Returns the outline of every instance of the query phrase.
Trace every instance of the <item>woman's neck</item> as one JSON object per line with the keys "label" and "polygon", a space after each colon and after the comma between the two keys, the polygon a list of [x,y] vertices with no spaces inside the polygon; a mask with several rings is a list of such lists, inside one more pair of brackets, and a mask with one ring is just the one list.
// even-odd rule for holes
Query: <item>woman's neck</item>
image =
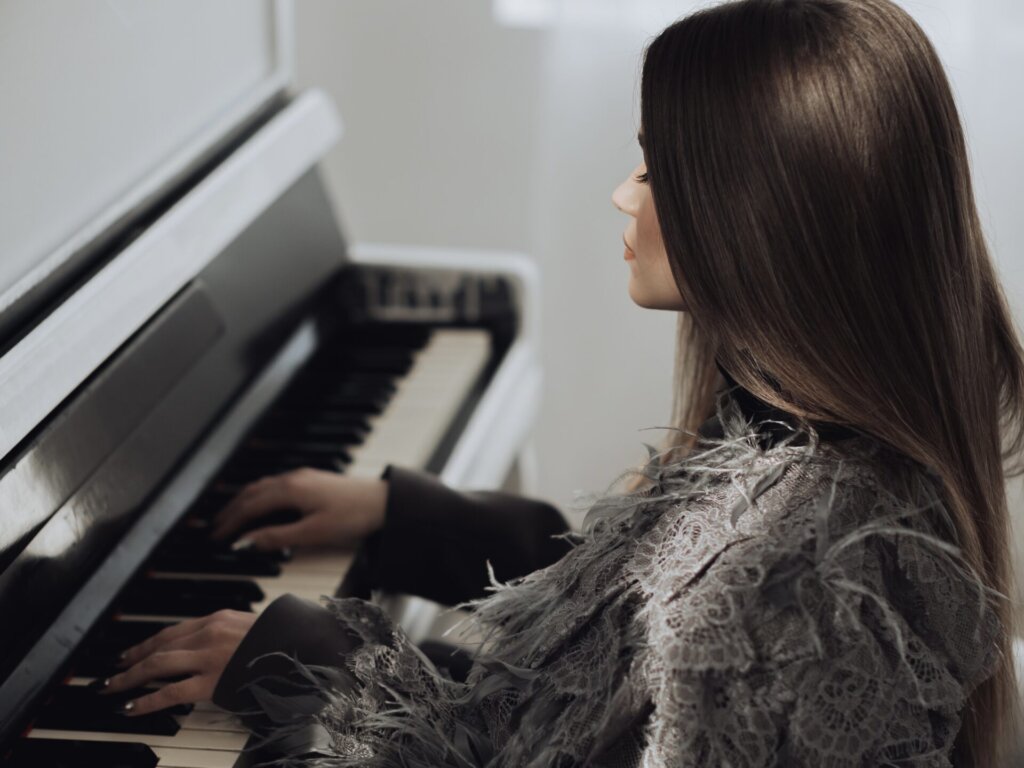
{"label": "woman's neck", "polygon": [[[743,413],[755,425],[767,420],[782,421],[795,427],[797,421],[795,415],[774,406],[762,400],[740,385],[716,359],[716,364],[732,391],[732,395]],[[822,441],[840,440],[855,437],[858,433],[848,428],[832,423],[820,421],[811,421]],[[759,427],[759,431],[766,434],[773,441],[786,436],[791,431],[783,425],[766,423]]]}

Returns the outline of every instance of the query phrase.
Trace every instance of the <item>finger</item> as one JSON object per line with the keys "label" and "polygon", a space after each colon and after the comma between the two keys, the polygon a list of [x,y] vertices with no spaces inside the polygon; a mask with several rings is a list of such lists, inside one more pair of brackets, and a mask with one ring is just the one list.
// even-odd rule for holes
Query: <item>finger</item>
{"label": "finger", "polygon": [[146,657],[125,671],[110,678],[104,688],[104,692],[113,693],[141,686],[151,681],[199,671],[204,653],[197,651],[176,650],[174,651],[160,651]]}
{"label": "finger", "polygon": [[210,536],[215,539],[225,539],[251,520],[267,515],[275,510],[295,505],[294,501],[290,498],[285,485],[277,476],[258,481],[259,486],[254,485],[248,493],[244,491],[237,496],[214,519],[214,526]]}
{"label": "finger", "polygon": [[248,546],[256,550],[265,551],[301,546],[314,545],[322,542],[322,538],[318,533],[316,526],[311,525],[308,517],[297,522],[258,529],[247,533],[241,541],[248,542]]}
{"label": "finger", "polygon": [[165,647],[167,643],[196,632],[204,626],[210,617],[206,616],[187,620],[171,625],[136,645],[129,648],[122,653],[119,659],[120,666],[129,667],[155,652]]}
{"label": "finger", "polygon": [[180,704],[193,703],[208,699],[212,694],[212,690],[208,690],[209,685],[205,676],[194,676],[185,680],[163,686],[153,692],[126,703],[124,713],[131,716],[143,715]]}
{"label": "finger", "polygon": [[[179,635],[166,640],[151,652],[165,652],[179,650],[200,650],[209,647],[209,641],[212,636],[213,623],[195,627],[191,633]],[[144,654],[130,661],[126,658],[126,666],[130,666],[151,654]]]}
{"label": "finger", "polygon": [[232,497],[228,503],[214,514],[210,520],[210,526],[214,528],[220,527],[235,517],[241,509],[266,490],[271,477],[265,477],[246,485]]}

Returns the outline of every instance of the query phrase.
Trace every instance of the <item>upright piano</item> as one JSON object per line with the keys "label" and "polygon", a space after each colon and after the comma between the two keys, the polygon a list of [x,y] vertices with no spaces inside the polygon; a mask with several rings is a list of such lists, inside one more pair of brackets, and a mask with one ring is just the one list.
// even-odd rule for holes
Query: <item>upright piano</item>
{"label": "upright piano", "polygon": [[[225,148],[124,224],[108,251],[12,335],[0,357],[0,763],[9,766],[174,766],[178,768],[229,768],[243,763],[247,733],[237,720],[203,702],[133,719],[114,711],[122,696],[98,697],[94,682],[109,673],[119,651],[173,622],[225,608],[258,611],[285,591],[315,600],[322,595],[359,594],[359,552],[253,552],[212,544],[203,525],[244,483],[303,465],[374,477],[389,463],[429,470],[454,487],[498,488],[517,466],[539,403],[540,370],[537,358],[537,277],[530,260],[518,254],[385,245],[346,245],[317,165],[340,134],[339,122],[329,98],[315,89],[296,94],[283,90]],[[408,597],[377,595],[415,640],[427,636],[434,606]]]}

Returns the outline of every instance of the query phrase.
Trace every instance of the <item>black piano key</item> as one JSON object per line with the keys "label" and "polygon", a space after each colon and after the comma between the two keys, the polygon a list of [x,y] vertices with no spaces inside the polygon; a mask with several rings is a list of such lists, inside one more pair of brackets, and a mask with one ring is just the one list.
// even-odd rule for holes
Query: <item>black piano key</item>
{"label": "black piano key", "polygon": [[404,376],[412,366],[413,354],[409,351],[399,348],[365,348],[346,348],[332,362],[339,368],[381,373],[386,373],[396,376]]}
{"label": "black piano key", "polygon": [[[188,572],[229,573],[235,575],[277,575],[280,571],[279,564],[291,559],[291,552],[287,550],[249,551],[232,551],[230,542],[210,538],[212,529],[210,520],[200,521],[189,521],[189,525],[177,528],[165,537],[147,565],[148,570],[177,570],[164,565],[182,559],[182,563],[195,561],[196,569],[190,566]],[[279,510],[263,518],[264,524],[284,524],[298,520],[301,514],[294,510]],[[208,562],[220,569],[211,571],[198,570],[198,563]],[[257,521],[243,530],[252,530]]]}
{"label": "black piano key", "polygon": [[390,400],[390,396],[370,394],[345,394],[325,393],[317,398],[317,403],[329,409],[345,411],[368,415],[381,415]]}
{"label": "black piano key", "polygon": [[234,493],[223,491],[215,487],[211,486],[195,501],[186,514],[188,518],[208,519],[226,506],[234,497]]}
{"label": "black piano key", "polygon": [[362,444],[369,430],[342,423],[318,422],[311,420],[293,421],[263,425],[252,433],[252,438],[262,440],[296,440],[325,441],[350,447]]}
{"label": "black piano key", "polygon": [[237,491],[222,488],[220,483],[216,483],[205,490],[203,494],[189,510],[184,519],[181,527],[175,530],[174,535],[195,535],[197,541],[206,538],[206,532],[200,529],[211,519],[228,505],[237,496]]}
{"label": "black piano key", "polygon": [[73,663],[74,674],[78,676],[103,678],[117,672],[118,658],[121,652],[142,642],[172,624],[163,622],[139,622],[111,620],[99,625],[81,645],[77,651]]}
{"label": "black piano key", "polygon": [[351,457],[343,444],[327,441],[303,440],[272,440],[255,438],[246,441],[244,448],[246,456],[258,460],[266,458],[272,462],[278,455],[292,455],[330,460],[336,459],[347,463],[351,463]]}
{"label": "black piano key", "polygon": [[355,414],[312,405],[304,407],[300,405],[286,407],[282,406],[272,409],[262,424],[273,425],[283,428],[296,424],[305,423],[347,428],[368,433],[370,429],[369,418],[364,414]]}
{"label": "black piano key", "polygon": [[[272,550],[256,552],[237,552],[231,549],[233,542],[210,538],[214,526],[211,518],[203,527],[190,527],[187,534],[169,535],[164,545],[154,553],[154,559],[159,554],[167,552],[169,557],[192,556],[199,558],[222,558],[226,562],[230,561],[230,556],[242,559],[267,560],[276,563],[286,562],[292,558],[291,550]],[[298,521],[302,516],[298,510],[288,508],[275,510],[255,519],[247,521],[236,530],[233,536],[238,537],[249,531],[274,525],[285,525]],[[165,570],[154,566],[150,570]],[[247,567],[240,563],[239,568]],[[254,573],[250,575],[266,575]]]}
{"label": "black piano key", "polygon": [[[34,726],[40,728],[98,732],[173,736],[180,730],[180,726],[170,710],[135,716],[124,715],[120,710],[125,703],[153,691],[155,689],[140,689],[110,694],[100,694],[97,689],[79,686],[64,686],[59,688],[34,718]],[[177,714],[187,714],[191,707],[177,707]]]}
{"label": "black piano key", "polygon": [[318,376],[300,380],[289,389],[289,393],[297,397],[301,394],[313,396],[320,394],[345,395],[369,395],[390,396],[397,390],[397,380],[389,374],[356,375],[337,374],[330,371],[320,371]]}
{"label": "black piano key", "polygon": [[314,420],[329,413],[335,413],[348,419],[359,418],[368,419],[380,414],[386,404],[386,400],[374,398],[356,398],[346,397],[332,398],[328,395],[319,395],[314,398],[310,397],[290,397],[284,398],[278,403],[282,410],[300,413],[302,420]]}
{"label": "black piano key", "polygon": [[246,449],[235,459],[225,466],[218,478],[218,487],[239,492],[248,484],[265,477],[281,474],[301,468],[313,468],[336,472],[351,462],[351,456],[347,454],[332,456],[326,456],[322,454],[293,452],[287,453]]}
{"label": "black piano key", "polygon": [[[234,489],[229,498],[234,498],[246,485],[260,479],[277,473],[279,465],[263,460],[257,460],[243,455],[235,458],[222,467],[216,482],[216,487],[223,490]],[[215,515],[218,510],[211,510]],[[228,505],[224,504],[221,509]]]}
{"label": "black piano key", "polygon": [[420,305],[419,292],[414,284],[407,284],[402,288],[401,295],[402,303],[406,306],[415,308]]}
{"label": "black piano key", "polygon": [[313,453],[296,452],[273,454],[262,456],[258,453],[254,454],[245,454],[245,458],[252,461],[254,466],[265,465],[271,470],[270,474],[278,474],[300,468],[313,468],[336,472],[352,461],[348,455],[329,456]]}
{"label": "black piano key", "polygon": [[196,534],[196,541],[206,538],[205,532],[191,529],[202,529],[209,520],[229,504],[238,492],[219,487],[216,483],[205,489],[188,510],[177,528],[169,536],[186,536]]}
{"label": "black piano key", "polygon": [[78,653],[73,664],[74,674],[83,677],[107,677],[116,672],[117,654]]}
{"label": "black piano key", "polygon": [[377,291],[373,298],[378,305],[384,306],[391,303],[392,295],[397,279],[397,275],[389,271],[380,271],[376,283]]}
{"label": "black piano key", "polygon": [[399,348],[382,348],[377,350],[361,348],[347,348],[327,357],[312,361],[309,366],[297,380],[291,385],[291,389],[298,389],[311,382],[315,383],[352,377],[358,374],[367,380],[371,377],[386,377],[394,381],[407,374],[413,363],[413,352]]}
{"label": "black piano key", "polygon": [[224,609],[252,611],[252,603],[262,601],[266,595],[255,582],[244,580],[148,578],[136,581],[126,589],[119,604],[119,610],[124,613],[169,616],[201,616]]}
{"label": "black piano key", "polygon": [[324,396],[371,396],[385,398],[391,398],[397,389],[398,380],[388,374],[377,377],[354,377],[335,374],[329,371],[316,378],[299,382],[288,390],[286,397],[314,400]]}
{"label": "black piano key", "polygon": [[343,425],[328,423],[312,423],[304,426],[297,434],[300,439],[321,440],[328,440],[350,446],[355,446],[363,443],[368,433],[367,429],[358,429]]}
{"label": "black piano key", "polygon": [[452,295],[452,303],[459,318],[465,318],[467,311],[467,298],[469,290],[467,279],[462,279]]}
{"label": "black piano key", "polygon": [[154,555],[149,562],[149,567],[158,571],[178,573],[203,573],[244,576],[280,576],[281,567],[276,557],[266,557],[262,552],[246,551],[211,552],[195,553],[185,551],[165,552]]}
{"label": "black piano key", "polygon": [[117,653],[140,643],[171,625],[165,622],[111,620],[105,624],[86,642],[85,646],[99,650],[107,650]]}
{"label": "black piano key", "polygon": [[75,740],[24,738],[15,742],[8,758],[3,764],[7,768],[83,768],[97,766],[105,768],[154,768],[159,763],[156,754],[144,743],[84,741]]}
{"label": "black piano key", "polygon": [[233,497],[243,490],[245,483],[233,481],[229,482],[219,478],[215,483],[215,488],[220,492],[226,493],[231,497]]}
{"label": "black piano key", "polygon": [[91,677],[102,679],[111,676],[119,671],[118,662],[118,657],[121,651],[80,650],[76,655],[73,664],[74,675],[82,677]]}
{"label": "black piano key", "polygon": [[301,513],[293,509],[279,509],[255,519],[245,522],[238,530],[235,535],[240,538],[245,534],[256,529],[273,526],[286,525],[298,521],[302,517]]}
{"label": "black piano key", "polygon": [[[121,703],[136,699],[158,689],[152,686],[145,686],[113,694],[103,694],[102,698],[115,699],[121,696]],[[98,695],[103,689],[104,678],[99,678],[84,686],[63,686],[61,690],[86,690]],[[180,703],[160,710],[170,715],[186,715],[192,712],[195,705],[191,703]],[[186,679],[190,675],[182,675],[179,679]],[[172,678],[167,678],[173,682]]]}
{"label": "black piano key", "polygon": [[429,339],[433,331],[431,327],[416,323],[407,323],[388,322],[362,325],[355,331],[358,335],[350,338],[343,337],[339,339],[339,347],[349,343],[382,347],[387,346],[402,346],[415,350],[423,347]]}

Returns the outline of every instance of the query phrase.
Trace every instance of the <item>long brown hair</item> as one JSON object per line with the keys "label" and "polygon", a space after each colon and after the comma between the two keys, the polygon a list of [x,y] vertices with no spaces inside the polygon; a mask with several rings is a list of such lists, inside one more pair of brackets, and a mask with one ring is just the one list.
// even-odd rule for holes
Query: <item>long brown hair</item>
{"label": "long brown hair", "polygon": [[[689,311],[679,316],[675,401],[667,457],[691,450],[699,425],[714,412],[714,394],[722,383],[715,357],[739,383],[762,400],[803,418],[852,426],[938,473],[964,556],[990,587],[1007,597],[1014,594],[1005,477],[1024,473],[1024,351],[988,251],[976,208],[966,145],[953,95],[939,58],[920,26],[888,0],[743,0],[706,8],[671,25],[648,45],[643,64],[640,106],[647,172],[672,270]],[[998,604],[1004,628],[1000,669],[970,696],[954,752],[956,765],[1003,766],[1017,739],[1015,724],[1021,718],[1011,649],[1017,614],[1009,597]]]}

